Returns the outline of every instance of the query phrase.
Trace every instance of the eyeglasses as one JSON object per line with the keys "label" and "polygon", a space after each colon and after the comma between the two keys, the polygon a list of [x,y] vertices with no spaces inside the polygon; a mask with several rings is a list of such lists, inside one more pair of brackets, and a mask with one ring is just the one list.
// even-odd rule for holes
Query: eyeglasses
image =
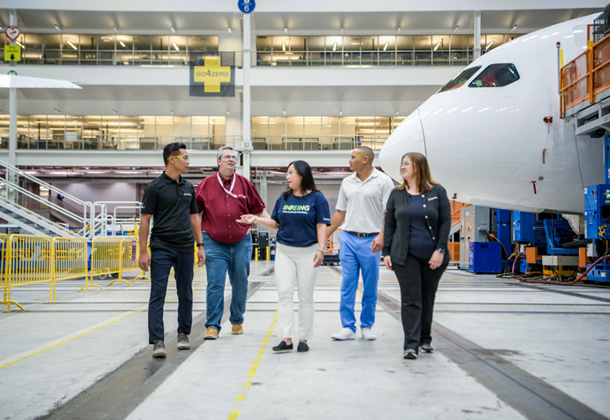
{"label": "eyeglasses", "polygon": [[235,155],[222,155],[221,158],[221,160],[237,160],[237,156]]}
{"label": "eyeglasses", "polygon": [[189,156],[185,155],[171,155],[168,159],[172,157],[179,159],[185,160],[186,162],[190,162],[190,160]]}
{"label": "eyeglasses", "polygon": [[368,156],[365,154],[357,154],[355,155],[351,155],[350,158],[352,160],[356,159],[356,158]]}
{"label": "eyeglasses", "polygon": [[402,164],[401,162],[401,167],[404,167],[415,166],[415,163],[409,162],[403,162]]}

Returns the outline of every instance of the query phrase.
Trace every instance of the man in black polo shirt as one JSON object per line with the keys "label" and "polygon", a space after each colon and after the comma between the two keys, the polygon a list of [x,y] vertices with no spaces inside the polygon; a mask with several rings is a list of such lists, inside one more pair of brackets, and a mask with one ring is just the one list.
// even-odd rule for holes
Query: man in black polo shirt
{"label": "man in black polo shirt", "polygon": [[[194,186],[180,176],[188,172],[190,162],[184,143],[170,143],[163,148],[163,157],[166,168],[163,174],[150,183],[145,190],[141,207],[141,222],[139,234],[140,253],[139,258],[139,266],[144,272],[150,268],[151,280],[151,289],[148,316],[149,341],[153,346],[153,357],[166,358],[164,342],[163,309],[170,270],[174,266],[178,303],[178,339],[177,344],[179,351],[191,348],[187,337],[190,333],[192,321],[192,286],[194,259],[193,245],[196,239],[197,245],[198,267],[203,266],[205,260]],[[152,257],[148,255],[147,244],[151,221],[154,218],[150,243]]]}

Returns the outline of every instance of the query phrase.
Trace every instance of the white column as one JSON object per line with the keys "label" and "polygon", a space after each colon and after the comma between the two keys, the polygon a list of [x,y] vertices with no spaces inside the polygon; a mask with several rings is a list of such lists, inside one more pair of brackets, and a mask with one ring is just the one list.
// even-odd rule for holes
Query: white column
{"label": "white column", "polygon": [[[8,163],[13,166],[16,166],[17,133],[17,115],[18,111],[17,104],[17,89],[12,86],[9,90],[9,148]],[[17,26],[17,17],[16,10],[10,10],[9,19],[10,25]],[[6,176],[8,182],[17,183],[16,174],[8,170]],[[12,201],[16,200],[15,192],[11,190],[6,192],[8,193],[7,198]],[[10,65],[11,70],[16,69],[16,62],[11,62]],[[16,40],[11,40],[9,45],[16,45]]]}
{"label": "white column", "polygon": [[475,60],[481,56],[481,11],[475,11],[474,14],[474,58]]}
{"label": "white column", "polygon": [[250,43],[251,37],[251,23],[249,14],[243,14],[243,39],[242,43],[243,55],[243,91],[242,118],[243,170],[242,175],[249,179],[250,177],[250,153],[252,148],[251,141],[251,109],[250,80],[251,58],[251,47]]}

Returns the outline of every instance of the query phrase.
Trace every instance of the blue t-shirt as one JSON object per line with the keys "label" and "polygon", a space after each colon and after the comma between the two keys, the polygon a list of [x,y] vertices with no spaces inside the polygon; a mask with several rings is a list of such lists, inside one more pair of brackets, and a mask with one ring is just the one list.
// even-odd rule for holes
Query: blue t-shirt
{"label": "blue t-shirt", "polygon": [[277,200],[271,216],[280,226],[276,237],[276,241],[281,244],[296,247],[308,247],[318,242],[316,224],[323,223],[330,225],[330,213],[328,203],[323,194],[317,191],[313,191],[302,197],[296,196],[292,193],[285,199],[283,193]]}
{"label": "blue t-shirt", "polygon": [[411,195],[410,202],[410,228],[411,228],[409,240],[409,254],[420,259],[428,260],[434,252],[435,248],[435,244],[432,238],[425,219],[425,213],[423,205],[423,195]]}

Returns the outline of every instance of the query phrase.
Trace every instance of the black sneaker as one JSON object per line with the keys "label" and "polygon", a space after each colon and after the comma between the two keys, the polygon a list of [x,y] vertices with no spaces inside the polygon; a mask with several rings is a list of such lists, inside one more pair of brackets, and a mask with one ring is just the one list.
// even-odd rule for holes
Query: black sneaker
{"label": "black sneaker", "polygon": [[155,358],[165,358],[167,354],[166,355],[166,350],[164,344],[164,342],[160,340],[156,340],[153,344],[153,350],[152,357]]}
{"label": "black sneaker", "polygon": [[428,353],[432,353],[434,349],[431,345],[430,343],[423,343],[420,347],[423,352]]}
{"label": "black sneaker", "polygon": [[177,342],[177,346],[178,350],[186,350],[190,349],[189,339],[188,338],[187,334],[183,333],[179,333],[178,336]]}
{"label": "black sneaker", "polygon": [[300,352],[305,352],[309,351],[309,346],[304,342],[299,342],[297,347],[297,351]]}
{"label": "black sneaker", "polygon": [[417,359],[417,354],[416,350],[412,349],[408,349],[404,351],[403,356],[404,359],[414,360]]}
{"label": "black sneaker", "polygon": [[283,339],[278,345],[272,348],[274,350],[272,351],[281,352],[289,351],[293,350],[293,344],[287,344]]}

